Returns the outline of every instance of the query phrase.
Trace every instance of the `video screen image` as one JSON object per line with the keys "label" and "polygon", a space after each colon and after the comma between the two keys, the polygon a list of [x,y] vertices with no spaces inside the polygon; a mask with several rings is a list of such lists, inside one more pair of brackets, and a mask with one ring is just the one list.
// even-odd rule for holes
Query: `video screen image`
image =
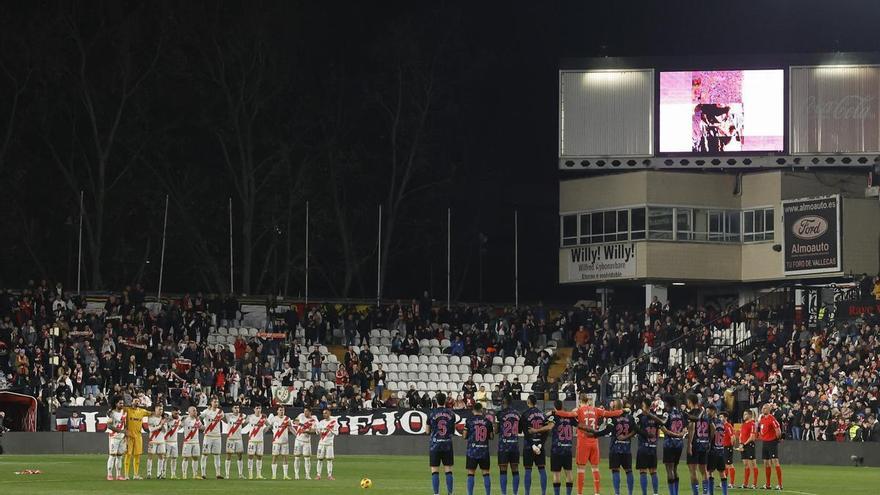
{"label": "video screen image", "polygon": [[659,152],[721,153],[758,151],[763,152],[784,151],[784,72],[780,69],[766,70],[695,71],[660,72],[660,133]]}

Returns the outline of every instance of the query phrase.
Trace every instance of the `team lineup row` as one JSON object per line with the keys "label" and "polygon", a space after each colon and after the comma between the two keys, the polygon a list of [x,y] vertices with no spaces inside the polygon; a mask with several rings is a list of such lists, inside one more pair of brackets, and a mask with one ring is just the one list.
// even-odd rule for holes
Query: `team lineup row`
{"label": "team lineup row", "polygon": [[[192,465],[192,479],[207,479],[207,457],[213,456],[215,477],[219,479],[229,478],[232,460],[236,459],[238,479],[263,479],[262,472],[265,434],[271,433],[272,479],[277,479],[278,463],[282,465],[283,479],[289,480],[289,435],[294,433],[294,479],[300,479],[300,460],[303,459],[305,479],[311,479],[312,435],[318,435],[316,479],[320,479],[323,465],[326,461],[327,480],[333,480],[334,439],[339,433],[339,423],[331,415],[329,410],[324,410],[320,419],[314,416],[308,407],[294,419],[286,416],[284,407],[278,407],[275,413],[265,417],[260,406],[255,406],[252,414],[244,415],[236,405],[229,414],[219,408],[219,401],[215,398],[200,414],[195,407],[190,407],[184,417],[175,409],[167,415],[161,406],[156,406],[152,412],[140,407],[136,401],[128,408],[120,398],[108,415],[109,453],[107,467],[107,480],[129,480],[129,469],[133,467],[133,479],[139,479],[140,457],[143,452],[142,428],[145,417],[148,429],[147,454],[147,479],[152,477],[153,460],[157,463],[156,479],[176,479],[177,459],[182,457],[182,478],[187,478],[189,465]],[[221,423],[226,423],[227,427],[225,472],[221,475]],[[248,472],[246,477],[244,470],[244,435],[247,439]],[[201,442],[198,433],[204,434]]]}
{"label": "team lineup row", "polygon": [[[546,414],[537,408],[535,397],[528,397],[528,408],[522,413],[511,408],[510,400],[505,402],[495,418],[489,417],[478,403],[473,408],[474,415],[466,421],[464,435],[467,441],[466,469],[468,474],[467,493],[473,495],[476,469],[481,469],[486,495],[491,493],[489,441],[497,435],[499,478],[502,495],[507,493],[508,470],[512,476],[513,494],[518,495],[520,454],[525,472],[525,492],[530,494],[532,467],[537,467],[542,495],[546,494],[547,487],[545,443],[550,434],[550,470],[553,476],[553,494],[559,495],[564,477],[567,495],[571,495],[574,485],[572,478],[572,453],[576,431],[577,494],[582,495],[587,463],[591,466],[595,495],[600,493],[598,437],[610,436],[609,459],[615,495],[620,495],[621,471],[625,471],[628,491],[633,494],[632,439],[636,436],[638,445],[635,468],[639,471],[642,494],[648,495],[648,478],[654,495],[659,493],[657,470],[660,432],[664,433],[662,461],[667,471],[668,494],[677,495],[679,491],[678,465],[684,453],[688,467],[692,495],[714,494],[716,471],[719,475],[722,494],[727,495],[729,478],[734,476],[733,451],[739,450],[745,465],[746,479],[741,488],[747,488],[750,473],[754,476],[753,488],[757,488],[758,475],[755,454],[756,439],[761,439],[766,481],[764,488],[770,488],[771,467],[776,467],[777,490],[782,490],[782,473],[778,458],[778,444],[782,431],[771,411],[771,405],[765,405],[757,423],[749,412],[738,436],[725,413],[717,411],[713,405],[702,406],[697,395],[688,395],[684,407],[679,407],[672,396],[659,403],[649,399],[633,400],[632,409],[619,400],[613,401],[609,410],[594,406],[589,395],[581,394],[576,410],[566,412],[558,400]],[[447,493],[452,495],[454,458],[452,444],[455,416],[451,410],[440,408],[432,411],[428,417],[429,451],[433,494],[440,495],[440,469],[445,471]],[[524,440],[521,452],[519,441],[520,435]]]}

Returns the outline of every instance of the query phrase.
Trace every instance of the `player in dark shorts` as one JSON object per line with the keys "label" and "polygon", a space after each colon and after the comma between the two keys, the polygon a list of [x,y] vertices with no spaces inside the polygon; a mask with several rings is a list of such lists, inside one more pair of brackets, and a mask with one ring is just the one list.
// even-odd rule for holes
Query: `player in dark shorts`
{"label": "player in dark shorts", "polygon": [[[634,482],[632,470],[631,438],[636,434],[635,422],[630,414],[625,413],[620,416],[611,419],[610,423],[598,431],[586,431],[598,437],[610,434],[612,438],[609,446],[609,466],[612,472],[612,478],[615,494],[620,495],[620,469],[625,470],[628,492],[632,493]],[[619,400],[613,400],[610,409],[623,409],[623,403]]]}
{"label": "player in dark shorts", "polygon": [[[530,433],[551,432],[550,468],[553,478],[553,485],[554,495],[560,495],[561,481],[561,474],[563,470],[566,478],[566,495],[571,495],[574,485],[572,475],[572,452],[573,442],[577,428],[577,419],[573,418],[557,416],[551,413],[546,419],[545,426],[539,430],[529,429]],[[563,410],[563,402],[557,399],[554,403],[555,410]]]}
{"label": "player in dark shorts", "polygon": [[714,481],[713,472],[719,472],[721,481],[722,494],[727,495],[728,491],[728,486],[726,462],[726,454],[724,444],[724,430],[725,432],[724,420],[717,416],[717,411],[714,405],[710,405],[705,408],[710,422],[710,432],[711,444],[707,459],[707,470],[709,474],[709,494],[714,495]]}
{"label": "player in dark shorts", "polygon": [[736,449],[738,438],[732,425],[729,420],[729,414],[724,411],[719,411],[718,416],[723,422],[723,442],[725,457],[725,465],[729,487],[735,488],[736,470],[734,464],[734,450]]}
{"label": "player in dark shorts", "polygon": [[536,466],[538,470],[542,495],[546,495],[547,479],[545,468],[545,460],[544,443],[546,439],[546,433],[540,431],[546,424],[545,414],[536,407],[537,398],[533,395],[529,395],[527,399],[527,409],[522,414],[520,422],[521,431],[524,436],[523,449],[524,485],[526,495],[530,495],[532,467]]}
{"label": "player in dark shorts", "polygon": [[[440,495],[439,469],[442,463],[445,471],[447,493],[451,495],[453,491],[453,470],[454,459],[452,441],[454,434],[456,421],[454,411],[441,406],[429,412],[427,423],[427,432],[430,436],[429,451],[429,463],[431,471],[433,494]],[[439,393],[434,397],[438,405],[446,404],[446,394]]]}
{"label": "player in dark shorts", "polygon": [[519,488],[519,449],[520,413],[512,408],[510,398],[505,398],[502,402],[502,410],[497,414],[496,433],[499,441],[498,446],[498,462],[500,474],[499,479],[502,495],[507,495],[507,472],[509,467],[512,473],[514,495],[518,494]]}
{"label": "player in dark shorts", "polygon": [[707,414],[700,405],[698,396],[692,393],[687,396],[688,417],[689,421],[687,439],[687,462],[690,475],[691,488],[693,493],[699,493],[700,477],[702,477],[703,493],[708,493],[709,485],[707,467],[707,458],[710,445],[710,421]]}
{"label": "player in dark shorts", "polygon": [[659,493],[659,480],[657,474],[657,454],[658,432],[663,431],[666,435],[681,438],[681,434],[673,433],[665,427],[663,420],[651,412],[651,401],[646,397],[641,400],[641,407],[636,417],[636,426],[638,442],[638,447],[636,459],[636,468],[640,474],[640,484],[643,494],[647,494],[648,476],[650,476],[653,493]]}
{"label": "player in dark shorts", "polygon": [[669,491],[672,494],[677,494],[679,489],[679,478],[677,472],[678,466],[684,446],[684,439],[681,437],[686,434],[688,425],[687,416],[678,405],[678,402],[675,397],[670,395],[664,398],[666,410],[661,417],[664,421],[668,431],[678,436],[667,435],[664,440],[663,455],[663,462],[666,468]]}
{"label": "player in dark shorts", "polygon": [[749,480],[750,474],[753,475],[753,482],[751,488],[756,490],[757,486],[758,470],[756,460],[755,442],[756,438],[756,423],[750,410],[743,411],[743,422],[741,426],[739,437],[739,441],[741,448],[741,456],[744,466],[744,481],[740,488],[743,489],[749,488]]}
{"label": "player in dark shorts", "polygon": [[467,472],[467,495],[473,495],[475,470],[479,467],[482,473],[484,486],[486,495],[490,495],[491,487],[489,441],[492,437],[493,425],[483,414],[483,407],[478,401],[473,407],[473,416],[466,421],[464,435],[467,442],[466,468]]}

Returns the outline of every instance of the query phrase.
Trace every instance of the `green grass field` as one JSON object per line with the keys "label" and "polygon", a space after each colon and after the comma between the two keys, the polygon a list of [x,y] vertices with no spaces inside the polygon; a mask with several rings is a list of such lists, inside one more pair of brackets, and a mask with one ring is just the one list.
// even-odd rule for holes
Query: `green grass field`
{"label": "green grass field", "polygon": [[[105,481],[106,457],[90,455],[74,456],[4,456],[0,458],[0,493],[36,495],[115,493],[125,494],[158,493],[171,495],[182,494],[240,494],[282,491],[300,494],[427,494],[431,492],[426,457],[400,456],[348,456],[337,458],[334,468],[336,481],[295,481],[177,480]],[[805,495],[856,495],[877,493],[880,470],[872,468],[813,466],[785,466],[785,493]],[[464,459],[458,458],[456,467],[455,494],[466,494]],[[602,470],[602,494],[612,494],[610,471]],[[374,481],[374,487],[367,491],[360,489],[359,480],[366,475]],[[40,469],[41,475],[17,475],[13,473],[26,469]],[[496,471],[493,467],[493,493],[500,493]],[[537,472],[533,481],[532,494],[540,494]],[[474,494],[484,495],[482,483],[478,478]],[[267,459],[263,466],[264,476],[270,476],[270,464]],[[660,493],[667,494],[666,485],[661,472]],[[732,489],[731,493],[769,493],[760,490],[752,492]],[[635,494],[641,493],[636,472]],[[690,493],[683,484],[680,492],[685,495]],[[738,465],[737,482],[741,482],[741,470]],[[213,475],[213,466],[209,461],[208,474]],[[686,467],[681,467],[680,475],[686,476]],[[141,466],[141,474],[145,475],[145,467]],[[592,489],[588,473],[588,488]],[[552,488],[548,486],[548,493],[552,494]]]}

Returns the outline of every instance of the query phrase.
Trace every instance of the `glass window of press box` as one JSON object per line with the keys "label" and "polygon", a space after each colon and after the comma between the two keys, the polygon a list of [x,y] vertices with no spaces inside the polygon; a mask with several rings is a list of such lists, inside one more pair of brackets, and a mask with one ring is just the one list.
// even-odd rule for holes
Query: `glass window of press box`
{"label": "glass window of press box", "polygon": [[650,205],[644,206],[567,214],[561,216],[561,243],[562,247],[622,241],[651,240],[726,243],[741,243],[774,241],[774,208],[768,207],[740,210],[670,206]]}

